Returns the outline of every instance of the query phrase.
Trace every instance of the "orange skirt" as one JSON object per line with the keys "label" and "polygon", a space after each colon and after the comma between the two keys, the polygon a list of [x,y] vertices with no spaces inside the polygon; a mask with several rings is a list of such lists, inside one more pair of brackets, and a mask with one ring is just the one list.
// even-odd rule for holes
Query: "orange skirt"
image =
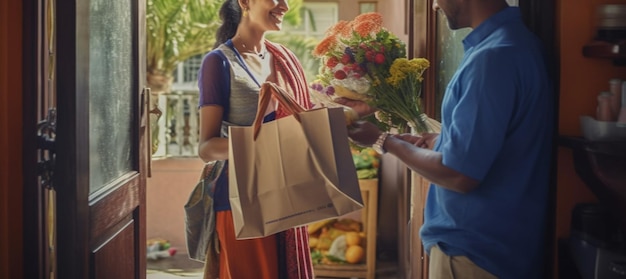
{"label": "orange skirt", "polygon": [[216,214],[216,231],[218,235],[220,248],[219,263],[219,279],[245,279],[249,278],[268,279],[275,279],[279,277],[278,265],[277,240],[275,235],[263,238],[241,240],[237,240],[234,233],[235,231],[231,211],[218,211]]}

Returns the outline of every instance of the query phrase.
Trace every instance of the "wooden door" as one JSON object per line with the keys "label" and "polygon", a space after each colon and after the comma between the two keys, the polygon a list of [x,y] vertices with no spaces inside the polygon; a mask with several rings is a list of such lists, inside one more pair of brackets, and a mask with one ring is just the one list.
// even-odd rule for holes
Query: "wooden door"
{"label": "wooden door", "polygon": [[146,261],[146,175],[149,165],[147,111],[149,89],[145,89],[145,0],[85,0],[81,1],[55,0],[53,17],[55,43],[54,92],[56,108],[55,155],[53,185],[56,192],[56,255],[51,255],[55,260],[57,271],[56,278],[85,278],[104,279],[145,278]]}

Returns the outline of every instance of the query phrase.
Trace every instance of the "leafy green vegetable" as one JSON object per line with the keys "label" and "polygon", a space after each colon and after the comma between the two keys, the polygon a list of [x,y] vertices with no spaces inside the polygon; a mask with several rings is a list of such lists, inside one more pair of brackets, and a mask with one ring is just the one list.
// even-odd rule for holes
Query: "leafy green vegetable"
{"label": "leafy green vegetable", "polygon": [[312,262],[313,264],[317,264],[321,263],[321,262],[324,257],[321,252],[320,250],[314,249],[311,252],[311,256]]}
{"label": "leafy green vegetable", "polygon": [[326,255],[325,257],[329,260],[333,262],[340,263],[347,263],[347,261],[343,260],[340,259],[334,256],[330,255]]}
{"label": "leafy green vegetable", "polygon": [[359,169],[361,170],[357,170],[357,178],[360,179],[370,179],[377,178],[378,173],[377,169]]}

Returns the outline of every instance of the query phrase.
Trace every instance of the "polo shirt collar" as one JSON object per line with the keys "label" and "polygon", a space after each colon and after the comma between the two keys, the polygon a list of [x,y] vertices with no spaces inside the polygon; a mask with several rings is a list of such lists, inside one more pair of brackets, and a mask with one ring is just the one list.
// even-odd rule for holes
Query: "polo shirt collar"
{"label": "polo shirt collar", "polygon": [[463,45],[466,50],[478,44],[495,30],[504,25],[509,23],[514,22],[522,21],[521,17],[521,13],[518,7],[508,7],[495,14],[483,22],[477,27],[468,34],[463,41]]}

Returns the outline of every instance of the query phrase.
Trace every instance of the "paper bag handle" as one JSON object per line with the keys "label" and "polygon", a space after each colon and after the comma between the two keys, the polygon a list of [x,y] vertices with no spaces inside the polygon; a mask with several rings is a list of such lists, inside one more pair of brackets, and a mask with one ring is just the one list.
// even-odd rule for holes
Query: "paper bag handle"
{"label": "paper bag handle", "polygon": [[270,102],[272,96],[282,105],[284,109],[293,114],[296,119],[299,120],[298,113],[306,111],[301,105],[300,105],[282,88],[274,83],[270,82],[266,82],[261,85],[261,88],[259,94],[258,108],[255,119],[253,123],[254,135],[254,139],[255,141],[262,125],[265,112]]}

